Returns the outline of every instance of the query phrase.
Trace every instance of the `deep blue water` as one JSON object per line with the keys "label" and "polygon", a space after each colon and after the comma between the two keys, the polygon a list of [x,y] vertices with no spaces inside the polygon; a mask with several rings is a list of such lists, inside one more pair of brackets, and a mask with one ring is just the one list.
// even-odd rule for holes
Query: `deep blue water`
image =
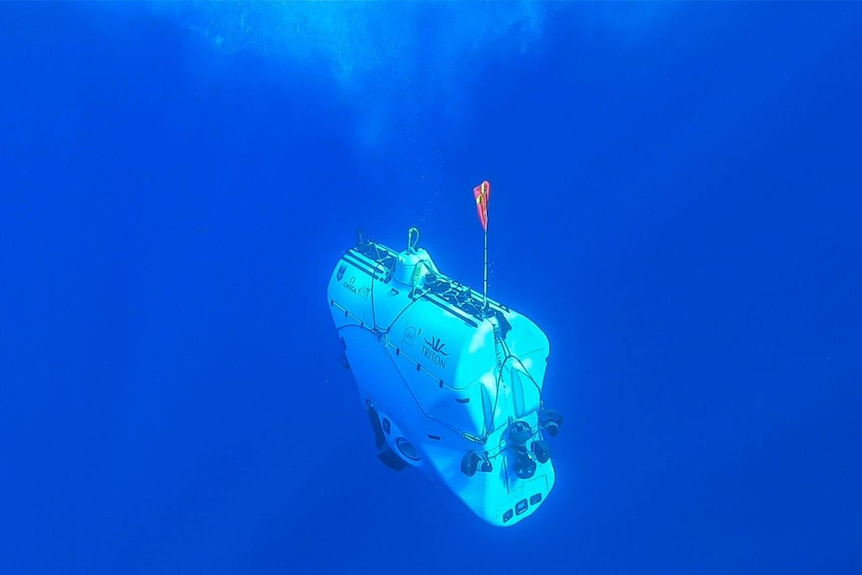
{"label": "deep blue water", "polygon": [[[862,572],[862,366],[862,6],[857,3],[417,4],[3,3],[0,11],[0,573],[172,574],[209,573],[410,573],[829,574]],[[480,287],[483,236],[473,206],[472,187],[487,177],[492,183],[490,293],[539,322],[553,344],[545,399],[567,417],[556,446],[557,486],[541,512],[510,530],[483,525],[446,490],[415,473],[393,473],[375,460],[371,435],[331,325],[325,290],[329,274],[359,226],[392,247],[402,247],[409,225],[420,225],[423,242],[444,272]]]}

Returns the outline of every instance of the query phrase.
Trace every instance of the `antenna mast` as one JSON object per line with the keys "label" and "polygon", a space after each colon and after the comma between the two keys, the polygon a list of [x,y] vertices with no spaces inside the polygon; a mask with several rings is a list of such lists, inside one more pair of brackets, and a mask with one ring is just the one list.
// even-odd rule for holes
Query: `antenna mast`
{"label": "antenna mast", "polygon": [[484,235],[484,255],[483,278],[483,310],[487,310],[488,263],[488,205],[490,197],[491,187],[489,182],[486,180],[474,188],[474,197],[480,221],[483,227]]}

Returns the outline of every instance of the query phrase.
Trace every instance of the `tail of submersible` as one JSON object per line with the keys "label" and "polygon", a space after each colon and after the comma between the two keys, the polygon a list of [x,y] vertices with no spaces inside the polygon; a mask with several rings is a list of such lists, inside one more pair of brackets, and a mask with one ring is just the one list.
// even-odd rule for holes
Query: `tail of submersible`
{"label": "tail of submersible", "polygon": [[481,294],[441,273],[426,250],[418,246],[418,229],[410,228],[406,250],[397,252],[360,234],[356,245],[344,253],[333,270],[328,287],[328,299],[334,322],[344,347],[343,363],[351,369],[374,433],[378,458],[396,471],[411,466],[443,482],[477,515],[493,525],[511,526],[535,512],[544,502],[555,484],[555,472],[546,436],[556,436],[562,420],[559,414],[544,407],[542,393],[549,353],[549,339],[534,322],[510,308]]}

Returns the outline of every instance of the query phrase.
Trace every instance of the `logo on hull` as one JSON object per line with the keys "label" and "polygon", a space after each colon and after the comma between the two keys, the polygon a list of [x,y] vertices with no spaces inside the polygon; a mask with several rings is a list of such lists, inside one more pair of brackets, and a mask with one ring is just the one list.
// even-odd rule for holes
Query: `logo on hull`
{"label": "logo on hull", "polygon": [[406,330],[404,337],[404,341],[406,345],[411,345],[414,343],[417,333],[417,331],[415,327],[411,325]]}
{"label": "logo on hull", "polygon": [[367,286],[361,286],[357,288],[355,284],[356,276],[351,276],[350,279],[342,284],[344,288],[350,292],[360,296],[364,298],[367,298],[370,292],[370,288]]}
{"label": "logo on hull", "polygon": [[424,344],[422,347],[422,355],[436,366],[445,369],[447,361],[446,357],[449,353],[444,350],[446,344],[439,338],[424,338]]}

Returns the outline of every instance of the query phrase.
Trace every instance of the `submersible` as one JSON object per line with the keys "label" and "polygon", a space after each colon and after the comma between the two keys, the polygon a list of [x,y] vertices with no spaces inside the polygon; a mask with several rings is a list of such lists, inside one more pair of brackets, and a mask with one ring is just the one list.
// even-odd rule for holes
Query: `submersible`
{"label": "submersible", "polygon": [[534,322],[511,308],[441,273],[429,253],[418,245],[419,229],[409,228],[406,248],[398,252],[359,233],[356,245],[345,251],[334,267],[328,286],[328,303],[343,349],[342,363],[352,372],[373,433],[377,455],[391,469],[415,468],[446,485],[474,514],[493,525],[511,526],[536,512],[546,501],[557,480],[547,436],[557,436],[562,420],[558,413],[543,406],[543,387],[550,349],[548,337]]}

